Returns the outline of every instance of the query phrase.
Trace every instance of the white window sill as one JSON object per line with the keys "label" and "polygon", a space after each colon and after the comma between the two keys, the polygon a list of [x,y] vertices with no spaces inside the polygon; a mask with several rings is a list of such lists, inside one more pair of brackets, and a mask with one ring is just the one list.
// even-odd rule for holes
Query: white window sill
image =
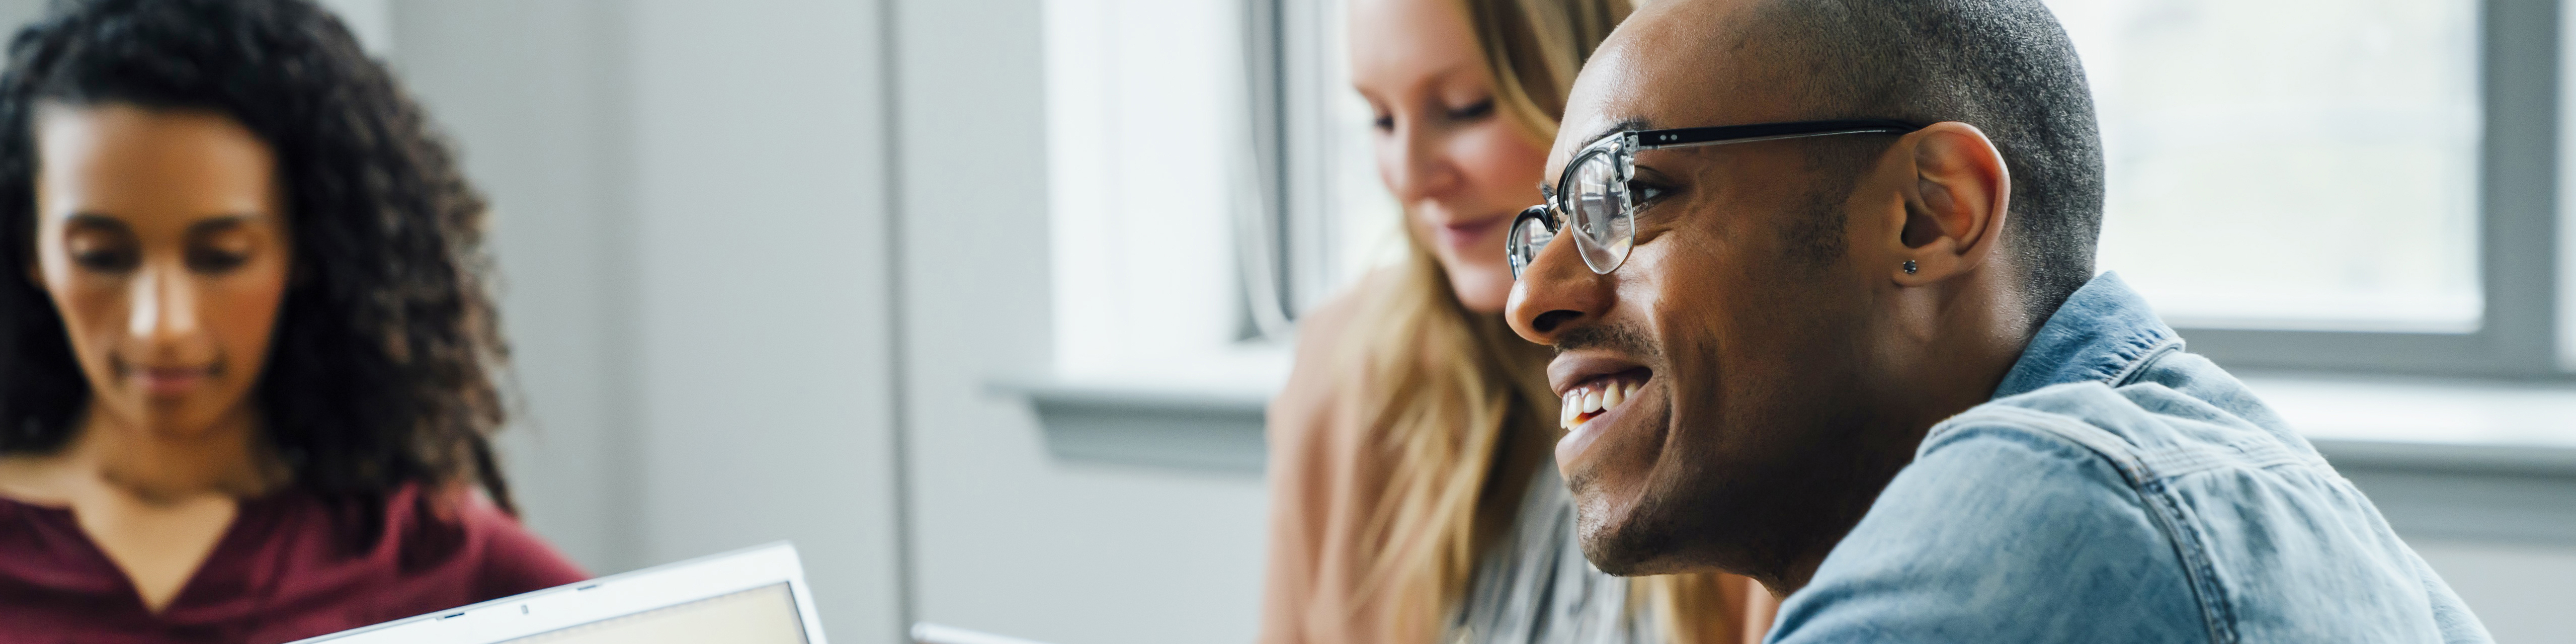
{"label": "white window sill", "polygon": [[998,380],[988,385],[995,393],[1024,397],[1037,415],[1050,453],[1067,461],[1175,469],[1258,476],[1266,465],[1265,410],[1274,388],[1240,382],[1191,385],[1048,377]]}
{"label": "white window sill", "polygon": [[2423,470],[2576,476],[2576,383],[2527,383],[2482,381],[2264,375],[2244,376],[2249,387],[2339,466]]}
{"label": "white window sill", "polygon": [[[2388,520],[2405,535],[2528,543],[2576,544],[2576,385],[2255,375],[2245,380],[2292,425],[2300,428],[2338,469],[2368,493]],[[1050,451],[1065,461],[1237,476],[1259,476],[1265,463],[1264,412],[1272,389],[1250,382],[1180,384],[1041,378],[996,381],[992,390],[1027,399],[1038,416]]]}
{"label": "white window sill", "polygon": [[[2248,386],[2338,463],[2372,466],[2576,475],[2576,384],[2341,378],[2265,374],[2245,377]],[[1255,379],[1189,383],[1093,378],[1049,378],[998,380],[991,385],[995,392],[1023,396],[1038,406],[1043,421],[1054,412],[1075,411],[1113,421],[1115,416],[1202,418],[1212,423],[1211,431],[1257,432],[1274,384]],[[1259,463],[1260,453],[1195,459],[1216,462]],[[1211,444],[1260,448],[1260,442],[1225,441]]]}

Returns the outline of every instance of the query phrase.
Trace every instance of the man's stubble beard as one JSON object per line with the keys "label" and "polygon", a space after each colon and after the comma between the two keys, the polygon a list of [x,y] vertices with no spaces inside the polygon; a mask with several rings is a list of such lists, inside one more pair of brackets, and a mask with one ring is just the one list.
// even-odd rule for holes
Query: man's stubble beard
{"label": "man's stubble beard", "polygon": [[[1866,457],[1825,448],[1789,449],[1770,459],[1721,459],[1669,446],[1657,459],[1633,502],[1625,507],[1598,486],[1597,472],[1575,472],[1568,483],[1575,493],[1579,541],[1588,560],[1606,573],[1625,576],[1721,571],[1747,576],[1776,587],[1801,557],[1836,542],[1865,511],[1894,470],[1882,464],[1863,463]],[[1668,405],[1655,420],[1674,432],[1688,431]],[[1726,431],[1720,422],[1697,426],[1700,431]],[[1732,472],[1712,470],[1730,463]],[[1833,443],[1829,438],[1810,445]]]}
{"label": "man's stubble beard", "polygon": [[[1578,534],[1587,558],[1607,573],[1633,575],[1720,570],[1752,577],[1778,589],[1799,560],[1831,547],[1866,510],[1903,460],[1891,462],[1858,447],[1871,432],[1867,412],[1840,396],[1814,396],[1810,386],[1841,379],[1828,377],[1805,383],[1779,379],[1728,384],[1714,346],[1702,347],[1688,338],[1669,338],[1667,342],[1645,342],[1659,358],[1656,365],[1663,401],[1652,419],[1634,429],[1661,428],[1662,443],[1629,507],[1616,507],[1615,490],[1589,489],[1598,484],[1596,472],[1570,472],[1569,485],[1577,492]],[[1682,397],[1685,380],[1706,394],[1696,398]],[[1736,364],[1743,370],[1769,372],[1758,364]]]}
{"label": "man's stubble beard", "polygon": [[[1622,576],[1663,574],[1689,568],[1687,563],[1672,560],[1670,546],[1676,531],[1667,527],[1663,518],[1671,514],[1658,507],[1659,500],[1674,496],[1654,489],[1662,484],[1659,474],[1668,459],[1659,457],[1642,483],[1647,489],[1634,497],[1634,503],[1621,508],[1609,491],[1599,489],[1599,464],[1571,474],[1567,482],[1576,502],[1578,540],[1588,560],[1604,572]],[[1668,405],[1658,410],[1652,423],[1669,427],[1670,411]]]}
{"label": "man's stubble beard", "polygon": [[[1653,465],[1640,490],[1626,507],[1619,507],[1615,496],[1587,488],[1597,483],[1592,472],[1579,473],[1570,483],[1576,492],[1578,537],[1588,560],[1606,573],[1624,576],[1671,574],[1717,570],[1753,576],[1783,567],[1787,558],[1775,543],[1780,535],[1766,534],[1759,527],[1778,510],[1759,502],[1760,494],[1724,473],[1708,471],[1701,455],[1692,455],[1669,444]],[[1653,420],[1671,432],[1683,431],[1668,405]]]}

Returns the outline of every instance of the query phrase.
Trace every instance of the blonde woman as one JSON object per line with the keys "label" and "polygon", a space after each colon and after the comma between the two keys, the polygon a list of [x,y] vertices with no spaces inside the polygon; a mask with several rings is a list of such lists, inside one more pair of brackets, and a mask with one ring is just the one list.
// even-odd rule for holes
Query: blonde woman
{"label": "blonde woman", "polygon": [[1503,234],[1518,210],[1541,201],[1537,187],[1565,96],[1583,59],[1631,9],[1626,0],[1351,0],[1353,84],[1377,113],[1375,140],[1382,180],[1405,206],[1409,256],[1402,266],[1381,271],[1307,317],[1291,381],[1270,407],[1274,516],[1262,639],[1266,644],[1381,642],[1690,642],[1703,644],[1757,641],[1770,622],[1771,598],[1746,578],[1713,575],[1624,579],[1603,575],[1585,562],[1573,539],[1573,509],[1549,456],[1561,429],[1557,402],[1543,379],[1548,350],[1515,337],[1499,316],[1512,282],[1503,254]]}

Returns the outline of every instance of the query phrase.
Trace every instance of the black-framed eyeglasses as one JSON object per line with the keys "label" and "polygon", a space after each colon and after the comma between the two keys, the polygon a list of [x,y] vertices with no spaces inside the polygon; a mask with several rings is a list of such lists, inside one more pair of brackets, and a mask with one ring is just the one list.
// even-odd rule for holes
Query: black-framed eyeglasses
{"label": "black-framed eyeglasses", "polygon": [[1579,149],[1554,186],[1540,186],[1545,203],[1525,209],[1515,219],[1507,237],[1507,256],[1515,281],[1560,230],[1558,215],[1570,221],[1581,257],[1596,274],[1608,274],[1624,262],[1633,243],[1637,200],[1628,183],[1634,176],[1634,154],[1640,151],[1849,134],[1908,134],[1924,126],[1893,120],[1830,120],[1816,121],[1617,132]]}

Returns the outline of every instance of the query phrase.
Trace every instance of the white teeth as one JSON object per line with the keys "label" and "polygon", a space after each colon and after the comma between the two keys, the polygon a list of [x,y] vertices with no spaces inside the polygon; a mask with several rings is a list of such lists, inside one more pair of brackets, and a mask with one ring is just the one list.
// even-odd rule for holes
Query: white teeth
{"label": "white teeth", "polygon": [[1601,412],[1617,407],[1635,396],[1644,384],[1637,382],[1615,381],[1602,383],[1593,387],[1580,388],[1567,392],[1560,407],[1560,426],[1569,430],[1577,425],[1580,416]]}
{"label": "white teeth", "polygon": [[1579,424],[1581,416],[1603,412],[1615,408],[1636,397],[1644,383],[1624,380],[1615,380],[1567,391],[1560,407],[1560,426],[1569,430]]}

